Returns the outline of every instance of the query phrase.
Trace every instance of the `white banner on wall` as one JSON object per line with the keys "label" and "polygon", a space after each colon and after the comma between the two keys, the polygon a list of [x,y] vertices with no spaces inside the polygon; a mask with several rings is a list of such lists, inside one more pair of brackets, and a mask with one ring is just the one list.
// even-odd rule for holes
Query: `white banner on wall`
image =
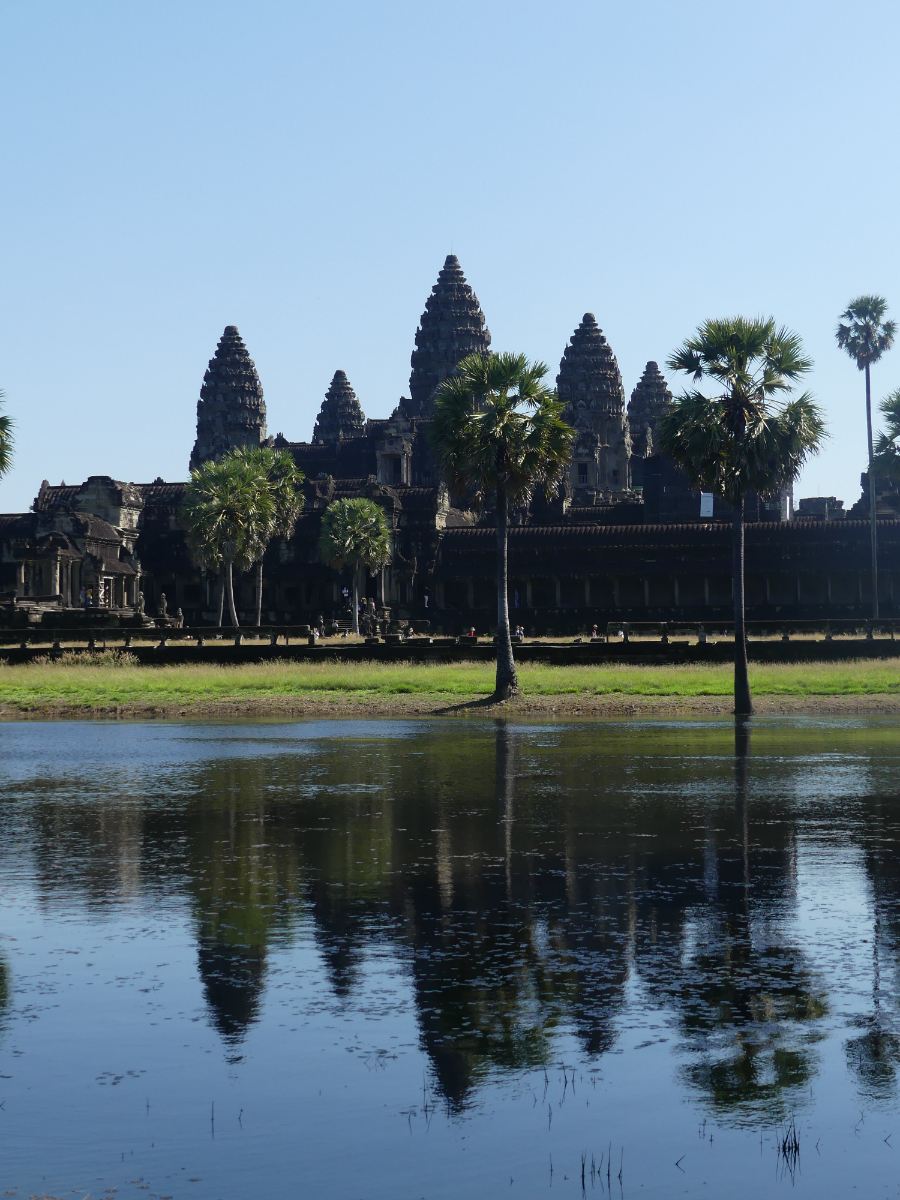
{"label": "white banner on wall", "polygon": [[701,518],[713,518],[714,494],[701,492],[700,497],[700,514]]}

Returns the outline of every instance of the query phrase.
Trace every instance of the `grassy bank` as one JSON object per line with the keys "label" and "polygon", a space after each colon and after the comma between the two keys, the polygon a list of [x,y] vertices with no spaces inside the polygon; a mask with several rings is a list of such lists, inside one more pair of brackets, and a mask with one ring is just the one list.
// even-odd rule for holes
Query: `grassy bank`
{"label": "grassy bank", "polygon": [[[295,712],[364,707],[373,711],[435,711],[488,696],[493,688],[493,668],[477,663],[426,665],[269,663],[240,666],[188,666],[140,667],[119,656],[97,654],[90,663],[50,662],[20,666],[0,666],[0,713],[9,716],[26,713],[107,713],[134,714]],[[726,707],[733,687],[730,666],[646,666],[634,665],[557,667],[535,664],[518,668],[522,695],[516,706],[599,712],[649,705]],[[900,710],[900,660],[862,660],[843,663],[752,665],[750,682],[757,699],[792,700],[790,707],[840,699],[879,699],[881,706]]]}

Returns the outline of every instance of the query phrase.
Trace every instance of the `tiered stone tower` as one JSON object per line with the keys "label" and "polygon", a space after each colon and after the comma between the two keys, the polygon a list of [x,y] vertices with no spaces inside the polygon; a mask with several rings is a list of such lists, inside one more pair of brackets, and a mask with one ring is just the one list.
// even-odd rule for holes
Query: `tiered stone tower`
{"label": "tiered stone tower", "polygon": [[627,411],[632,443],[632,455],[643,459],[654,453],[657,422],[672,406],[673,398],[666,382],[655,361],[649,361],[638,383],[632,392]]}
{"label": "tiered stone tower", "polygon": [[429,297],[415,337],[415,349],[411,355],[410,400],[404,404],[409,417],[427,416],[436,386],[451,374],[458,362],[472,352],[487,352],[491,339],[478,299],[466,281],[457,258],[452,253],[447,258]]}
{"label": "tiered stone tower", "polygon": [[592,313],[586,313],[571,338],[564,352],[556,382],[558,397],[565,405],[564,417],[576,430],[570,470],[576,504],[590,504],[603,501],[600,493],[622,491],[629,487],[629,461],[631,449],[623,383],[616,359]]}
{"label": "tiered stone tower", "polygon": [[259,376],[236,326],[229,325],[225,329],[206,371],[197,408],[197,436],[190,460],[191,470],[206,461],[218,459],[233,447],[258,446],[266,441],[266,410]]}
{"label": "tiered stone tower", "polygon": [[365,431],[365,417],[357,397],[344,371],[339,369],[335,373],[328,389],[315,424],[312,441],[319,444],[334,444],[344,439],[362,436]]}

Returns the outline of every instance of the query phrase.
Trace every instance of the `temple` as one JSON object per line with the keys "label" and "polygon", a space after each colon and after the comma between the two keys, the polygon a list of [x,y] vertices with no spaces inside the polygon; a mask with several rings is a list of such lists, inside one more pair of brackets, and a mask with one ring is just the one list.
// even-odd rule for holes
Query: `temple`
{"label": "temple", "polygon": [[[386,418],[367,418],[346,373],[336,369],[307,442],[268,436],[262,383],[236,326],[227,325],[201,382],[191,469],[240,446],[272,446],[289,451],[304,474],[304,506],[292,538],[269,546],[264,562],[263,622],[293,624],[341,614],[346,579],[318,558],[321,515],[335,498],[366,495],[383,508],[393,537],[391,561],[366,579],[366,594],[395,618],[427,620],[433,630],[451,633],[472,626],[489,633],[496,620],[493,514],[472,511],[443,484],[427,438],[435,390],[469,353],[490,354],[491,337],[477,297],[452,253],[443,264],[415,331],[408,392]],[[513,619],[530,633],[573,633],[613,620],[727,620],[731,610],[730,511],[719,499],[705,501],[658,448],[657,424],[672,404],[672,394],[655,360],[648,361],[628,400],[616,356],[592,313],[585,313],[562,352],[555,386],[575,435],[568,475],[554,496],[540,491],[513,512],[509,551]],[[186,481],[135,483],[94,475],[79,486],[43,482],[29,513],[0,515],[0,600],[18,619],[57,621],[65,614],[110,617],[179,610],[190,625],[214,621],[216,579],[192,563],[178,518]],[[752,619],[866,617],[871,609],[866,488],[848,514],[833,496],[802,499],[794,513],[791,496],[747,499],[747,615]],[[878,495],[880,606],[884,617],[900,616],[900,492],[887,486]],[[253,575],[237,583],[240,619],[250,622],[256,613]]]}

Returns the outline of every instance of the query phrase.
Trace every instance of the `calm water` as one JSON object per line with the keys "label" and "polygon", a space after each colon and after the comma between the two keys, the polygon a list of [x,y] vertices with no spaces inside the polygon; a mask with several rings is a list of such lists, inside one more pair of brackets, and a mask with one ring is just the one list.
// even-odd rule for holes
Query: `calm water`
{"label": "calm water", "polygon": [[340,1200],[568,1196],[590,1195],[714,1197],[900,1195],[900,740],[893,720],[756,721],[748,747],[727,723],[304,722],[288,724],[5,724],[0,743],[0,1192],[22,1196],[325,1197]]}

